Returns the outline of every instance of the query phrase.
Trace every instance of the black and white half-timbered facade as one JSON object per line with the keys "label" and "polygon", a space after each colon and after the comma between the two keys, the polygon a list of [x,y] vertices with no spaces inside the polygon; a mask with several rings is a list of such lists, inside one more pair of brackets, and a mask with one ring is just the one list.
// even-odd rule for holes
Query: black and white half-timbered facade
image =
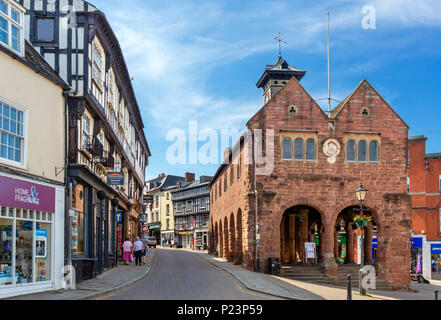
{"label": "black and white half-timbered facade", "polygon": [[[26,9],[25,22],[28,27],[25,36],[52,67],[72,88],[68,100],[68,141],[66,153],[67,161],[67,185],[72,184],[72,231],[66,225],[66,239],[70,244],[73,264],[79,281],[90,278],[97,274],[117,265],[118,256],[121,252],[121,244],[127,236],[132,240],[139,234],[139,218],[142,213],[141,200],[150,150],[143,130],[144,126],[127,67],[118,41],[104,14],[88,2],[81,0],[18,0]],[[107,180],[108,172],[123,172],[124,180],[122,185],[110,185]],[[68,207],[71,200],[68,193],[66,202]],[[66,210],[66,219],[70,211]],[[65,257],[69,256],[68,248]]]}

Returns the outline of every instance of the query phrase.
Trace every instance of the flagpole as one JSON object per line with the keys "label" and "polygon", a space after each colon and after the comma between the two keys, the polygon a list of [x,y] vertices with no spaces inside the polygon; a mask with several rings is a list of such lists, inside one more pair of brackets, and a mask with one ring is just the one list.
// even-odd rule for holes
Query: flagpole
{"label": "flagpole", "polygon": [[330,30],[329,21],[329,12],[327,12],[327,27],[328,25],[327,32],[327,44],[328,70],[328,116],[330,115],[331,107],[331,98],[330,79],[330,35],[329,28]]}

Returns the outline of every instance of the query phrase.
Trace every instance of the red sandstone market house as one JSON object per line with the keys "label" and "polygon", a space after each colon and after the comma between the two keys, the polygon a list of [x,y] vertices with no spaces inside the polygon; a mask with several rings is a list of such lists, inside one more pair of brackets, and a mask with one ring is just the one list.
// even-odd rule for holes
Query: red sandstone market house
{"label": "red sandstone market house", "polygon": [[267,66],[257,85],[264,90],[264,105],[247,123],[248,130],[274,129],[274,170],[269,175],[255,175],[254,158],[247,162],[247,140],[245,134],[226,155],[228,161],[220,166],[210,183],[211,214],[209,230],[210,252],[249,269],[268,271],[268,258],[279,258],[284,269],[303,264],[304,258],[304,243],[315,242],[317,246],[317,264],[307,264],[311,270],[315,268],[334,279],[348,270],[357,270],[360,262],[360,242],[359,233],[354,226],[353,217],[359,205],[355,193],[361,182],[369,191],[363,204],[371,220],[365,229],[365,242],[364,263],[375,266],[378,285],[395,289],[410,286],[410,257],[411,207],[406,185],[408,148],[408,126],[371,85],[367,80],[362,80],[353,92],[327,115],[299,83],[306,72],[291,66],[279,56],[277,64]]}

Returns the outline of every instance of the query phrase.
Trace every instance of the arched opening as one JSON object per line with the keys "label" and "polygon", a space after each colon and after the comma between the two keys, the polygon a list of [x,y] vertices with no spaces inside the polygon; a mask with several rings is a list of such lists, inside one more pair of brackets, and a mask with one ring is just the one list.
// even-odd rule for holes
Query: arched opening
{"label": "arched opening", "polygon": [[233,213],[231,213],[230,218],[229,238],[229,250],[228,261],[233,261],[235,257],[236,252],[235,225],[234,217]]}
{"label": "arched opening", "polygon": [[218,225],[216,221],[214,231],[214,251],[213,251],[218,257],[219,253],[219,248],[218,246],[219,242]]}
{"label": "arched opening", "polygon": [[[322,261],[323,253],[322,243],[324,227],[323,226],[321,214],[314,208],[306,205],[299,205],[286,209],[282,217],[280,229],[280,254],[282,263],[295,263],[316,262],[318,263]],[[315,243],[316,260],[307,259],[307,256],[305,252],[305,243]]]}
{"label": "arched opening", "polygon": [[242,242],[242,213],[240,208],[237,213],[236,220],[236,253],[234,263],[240,265],[241,265],[243,261]]}
{"label": "arched opening", "polygon": [[360,210],[359,206],[351,206],[342,210],[338,215],[336,220],[334,238],[334,256],[338,264],[361,264],[362,256],[362,230],[363,228],[364,248],[363,255],[364,265],[371,265],[375,262],[377,246],[377,220],[375,214],[370,208],[364,207],[363,210],[363,215],[370,217],[371,221],[364,227],[359,227],[354,221],[354,217],[360,214]]}
{"label": "arched opening", "polygon": [[227,259],[228,259],[229,255],[229,237],[228,222],[227,217],[225,217],[224,222],[224,250],[223,257]]}
{"label": "arched opening", "polygon": [[224,249],[223,231],[222,225],[222,221],[220,219],[219,224],[219,242],[218,240],[219,246],[219,257],[223,257]]}

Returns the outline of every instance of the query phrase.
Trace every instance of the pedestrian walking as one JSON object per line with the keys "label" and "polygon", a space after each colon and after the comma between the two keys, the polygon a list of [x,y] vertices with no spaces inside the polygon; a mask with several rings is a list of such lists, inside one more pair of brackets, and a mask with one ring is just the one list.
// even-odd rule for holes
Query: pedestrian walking
{"label": "pedestrian walking", "polygon": [[141,265],[142,265],[142,255],[144,247],[143,243],[142,242],[138,236],[137,235],[134,245],[135,263],[136,266]]}
{"label": "pedestrian walking", "polygon": [[175,236],[174,241],[175,248],[177,248],[178,240],[177,236],[176,238]]}
{"label": "pedestrian walking", "polygon": [[123,253],[123,257],[124,265],[128,265],[128,261],[131,261],[132,249],[133,245],[130,241],[128,237],[127,238],[126,236],[125,241],[122,245]]}
{"label": "pedestrian walking", "polygon": [[143,250],[142,257],[142,262],[144,266],[146,264],[146,260],[147,246],[147,240],[148,239],[144,238],[142,240],[144,248]]}
{"label": "pedestrian walking", "polygon": [[168,239],[168,247],[171,247],[171,239]]}

